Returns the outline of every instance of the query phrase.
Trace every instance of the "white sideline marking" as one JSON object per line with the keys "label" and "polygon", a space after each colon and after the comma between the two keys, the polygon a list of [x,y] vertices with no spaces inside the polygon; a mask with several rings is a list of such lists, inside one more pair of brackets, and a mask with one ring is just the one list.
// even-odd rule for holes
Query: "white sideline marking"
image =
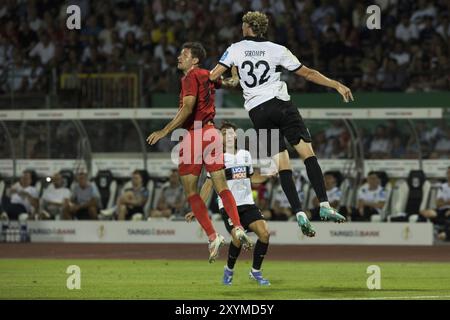
{"label": "white sideline marking", "polygon": [[358,297],[338,298],[332,299],[334,298],[329,298],[309,299],[297,299],[300,300],[395,300],[400,299],[398,300],[411,299],[430,299],[449,298],[450,300],[450,295],[446,295],[438,296],[440,295],[436,296],[400,296],[380,297],[370,297],[366,298]]}

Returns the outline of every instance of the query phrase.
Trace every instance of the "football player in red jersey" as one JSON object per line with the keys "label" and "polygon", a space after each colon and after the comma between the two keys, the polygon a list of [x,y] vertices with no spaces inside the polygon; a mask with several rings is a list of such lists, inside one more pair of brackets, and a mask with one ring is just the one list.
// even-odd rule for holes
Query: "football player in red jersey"
{"label": "football player in red jersey", "polygon": [[224,160],[221,134],[215,127],[213,121],[215,114],[214,96],[216,87],[226,84],[228,80],[213,82],[209,81],[209,70],[198,67],[206,56],[206,51],[200,43],[194,42],[184,43],[178,59],[178,67],[184,74],[181,80],[181,88],[179,109],[174,119],[167,124],[164,128],[149,135],[147,141],[151,146],[180,126],[188,131],[184,136],[180,146],[179,175],[189,203],[196,218],[209,237],[209,263],[213,262],[217,258],[219,249],[224,243],[224,238],[216,232],[209,217],[207,208],[197,191],[198,179],[203,166],[210,174],[216,191],[222,200],[226,211],[235,227],[233,231],[233,237],[240,240],[246,249],[250,249],[253,244],[242,228],[235,200],[227,185],[224,170]]}

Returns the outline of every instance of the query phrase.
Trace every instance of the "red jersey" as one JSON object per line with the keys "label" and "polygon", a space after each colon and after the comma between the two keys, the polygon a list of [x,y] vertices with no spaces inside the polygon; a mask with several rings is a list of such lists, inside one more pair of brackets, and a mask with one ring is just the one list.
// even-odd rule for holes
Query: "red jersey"
{"label": "red jersey", "polygon": [[210,70],[199,68],[192,68],[181,80],[181,90],[180,95],[179,108],[183,108],[183,97],[188,96],[196,96],[196,102],[193,111],[191,115],[182,126],[185,129],[191,130],[194,129],[194,121],[201,121],[203,126],[208,122],[213,120],[215,115],[215,89],[220,87],[220,82],[216,83],[209,80]]}

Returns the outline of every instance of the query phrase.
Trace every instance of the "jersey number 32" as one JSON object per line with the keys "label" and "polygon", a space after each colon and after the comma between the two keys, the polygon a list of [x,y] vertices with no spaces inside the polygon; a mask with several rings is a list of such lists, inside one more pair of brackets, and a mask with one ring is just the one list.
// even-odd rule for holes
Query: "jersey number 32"
{"label": "jersey number 32", "polygon": [[[271,76],[267,76],[267,74],[270,69],[270,67],[267,61],[261,60],[255,63],[254,65],[252,61],[247,60],[242,63],[241,68],[243,71],[247,71],[247,76],[248,74],[247,80],[253,79],[252,80],[251,82],[244,81],[247,87],[252,88],[256,86],[257,84],[260,85],[268,81],[270,77]],[[263,71],[258,81],[257,75],[254,73],[255,69],[259,70],[261,67]],[[248,66],[248,71],[246,70],[247,68]]]}

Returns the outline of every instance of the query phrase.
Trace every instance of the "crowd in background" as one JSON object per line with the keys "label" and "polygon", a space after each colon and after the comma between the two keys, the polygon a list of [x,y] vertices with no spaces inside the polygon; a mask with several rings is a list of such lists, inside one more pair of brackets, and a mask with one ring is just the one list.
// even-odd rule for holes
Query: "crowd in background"
{"label": "crowd in background", "polygon": [[[190,1],[140,0],[129,1],[123,0],[96,1],[82,0],[4,0],[0,4],[0,88],[3,93],[13,91],[20,92],[49,90],[50,73],[80,72],[85,73],[131,71],[142,70],[144,75],[143,86],[147,91],[178,93],[179,85],[176,58],[181,44],[187,41],[201,41],[207,49],[208,55],[203,67],[212,68],[229,44],[241,38],[241,16],[249,10],[263,11],[271,17],[267,39],[289,47],[302,62],[344,82],[355,91],[415,91],[448,90],[450,86],[450,72],[449,49],[450,43],[449,2],[445,0],[378,0],[372,1],[334,0],[211,0]],[[378,4],[382,10],[382,30],[369,30],[366,26],[366,7],[372,4]],[[77,4],[81,10],[82,29],[69,31],[66,26],[68,4]],[[292,91],[318,91],[325,90],[288,74],[284,78]]]}
{"label": "crowd in background", "polygon": [[[54,174],[47,186],[37,185],[38,177],[33,170],[25,170],[20,179],[9,187],[4,194],[0,194],[0,219],[30,219],[95,220],[99,219],[118,220],[139,220],[163,218],[183,220],[189,210],[177,170],[173,169],[170,174],[168,180],[160,180],[160,184],[148,185],[149,175],[141,170],[135,170],[128,181],[123,183],[119,190],[110,188],[111,180],[107,183],[101,183],[102,179],[89,179],[86,173],[80,172],[73,183],[63,178],[63,171]],[[431,197],[427,194],[421,195],[419,201],[413,200],[415,208],[410,207],[410,197],[417,197],[416,193],[407,195],[406,213],[388,212],[392,187],[387,176],[379,172],[369,172],[362,184],[352,188],[344,187],[342,173],[334,171],[324,172],[325,186],[329,202],[351,221],[407,221],[412,214],[418,215],[417,221],[432,221],[439,230],[441,239],[450,239],[450,167],[447,168],[445,181],[437,183],[436,199],[430,207],[420,208],[421,197]],[[292,210],[277,175],[266,178],[263,183],[252,183],[253,198],[266,220],[295,221],[295,214]],[[297,190],[305,211],[313,221],[320,221],[319,210],[319,201],[311,189],[305,188],[308,184],[299,172],[295,172],[294,177]],[[219,213],[217,194],[213,193],[211,198],[207,203],[211,215]],[[405,216],[404,220],[390,220],[389,215],[394,217]],[[413,183],[409,188],[415,188]],[[254,169],[260,173],[258,168]]]}

